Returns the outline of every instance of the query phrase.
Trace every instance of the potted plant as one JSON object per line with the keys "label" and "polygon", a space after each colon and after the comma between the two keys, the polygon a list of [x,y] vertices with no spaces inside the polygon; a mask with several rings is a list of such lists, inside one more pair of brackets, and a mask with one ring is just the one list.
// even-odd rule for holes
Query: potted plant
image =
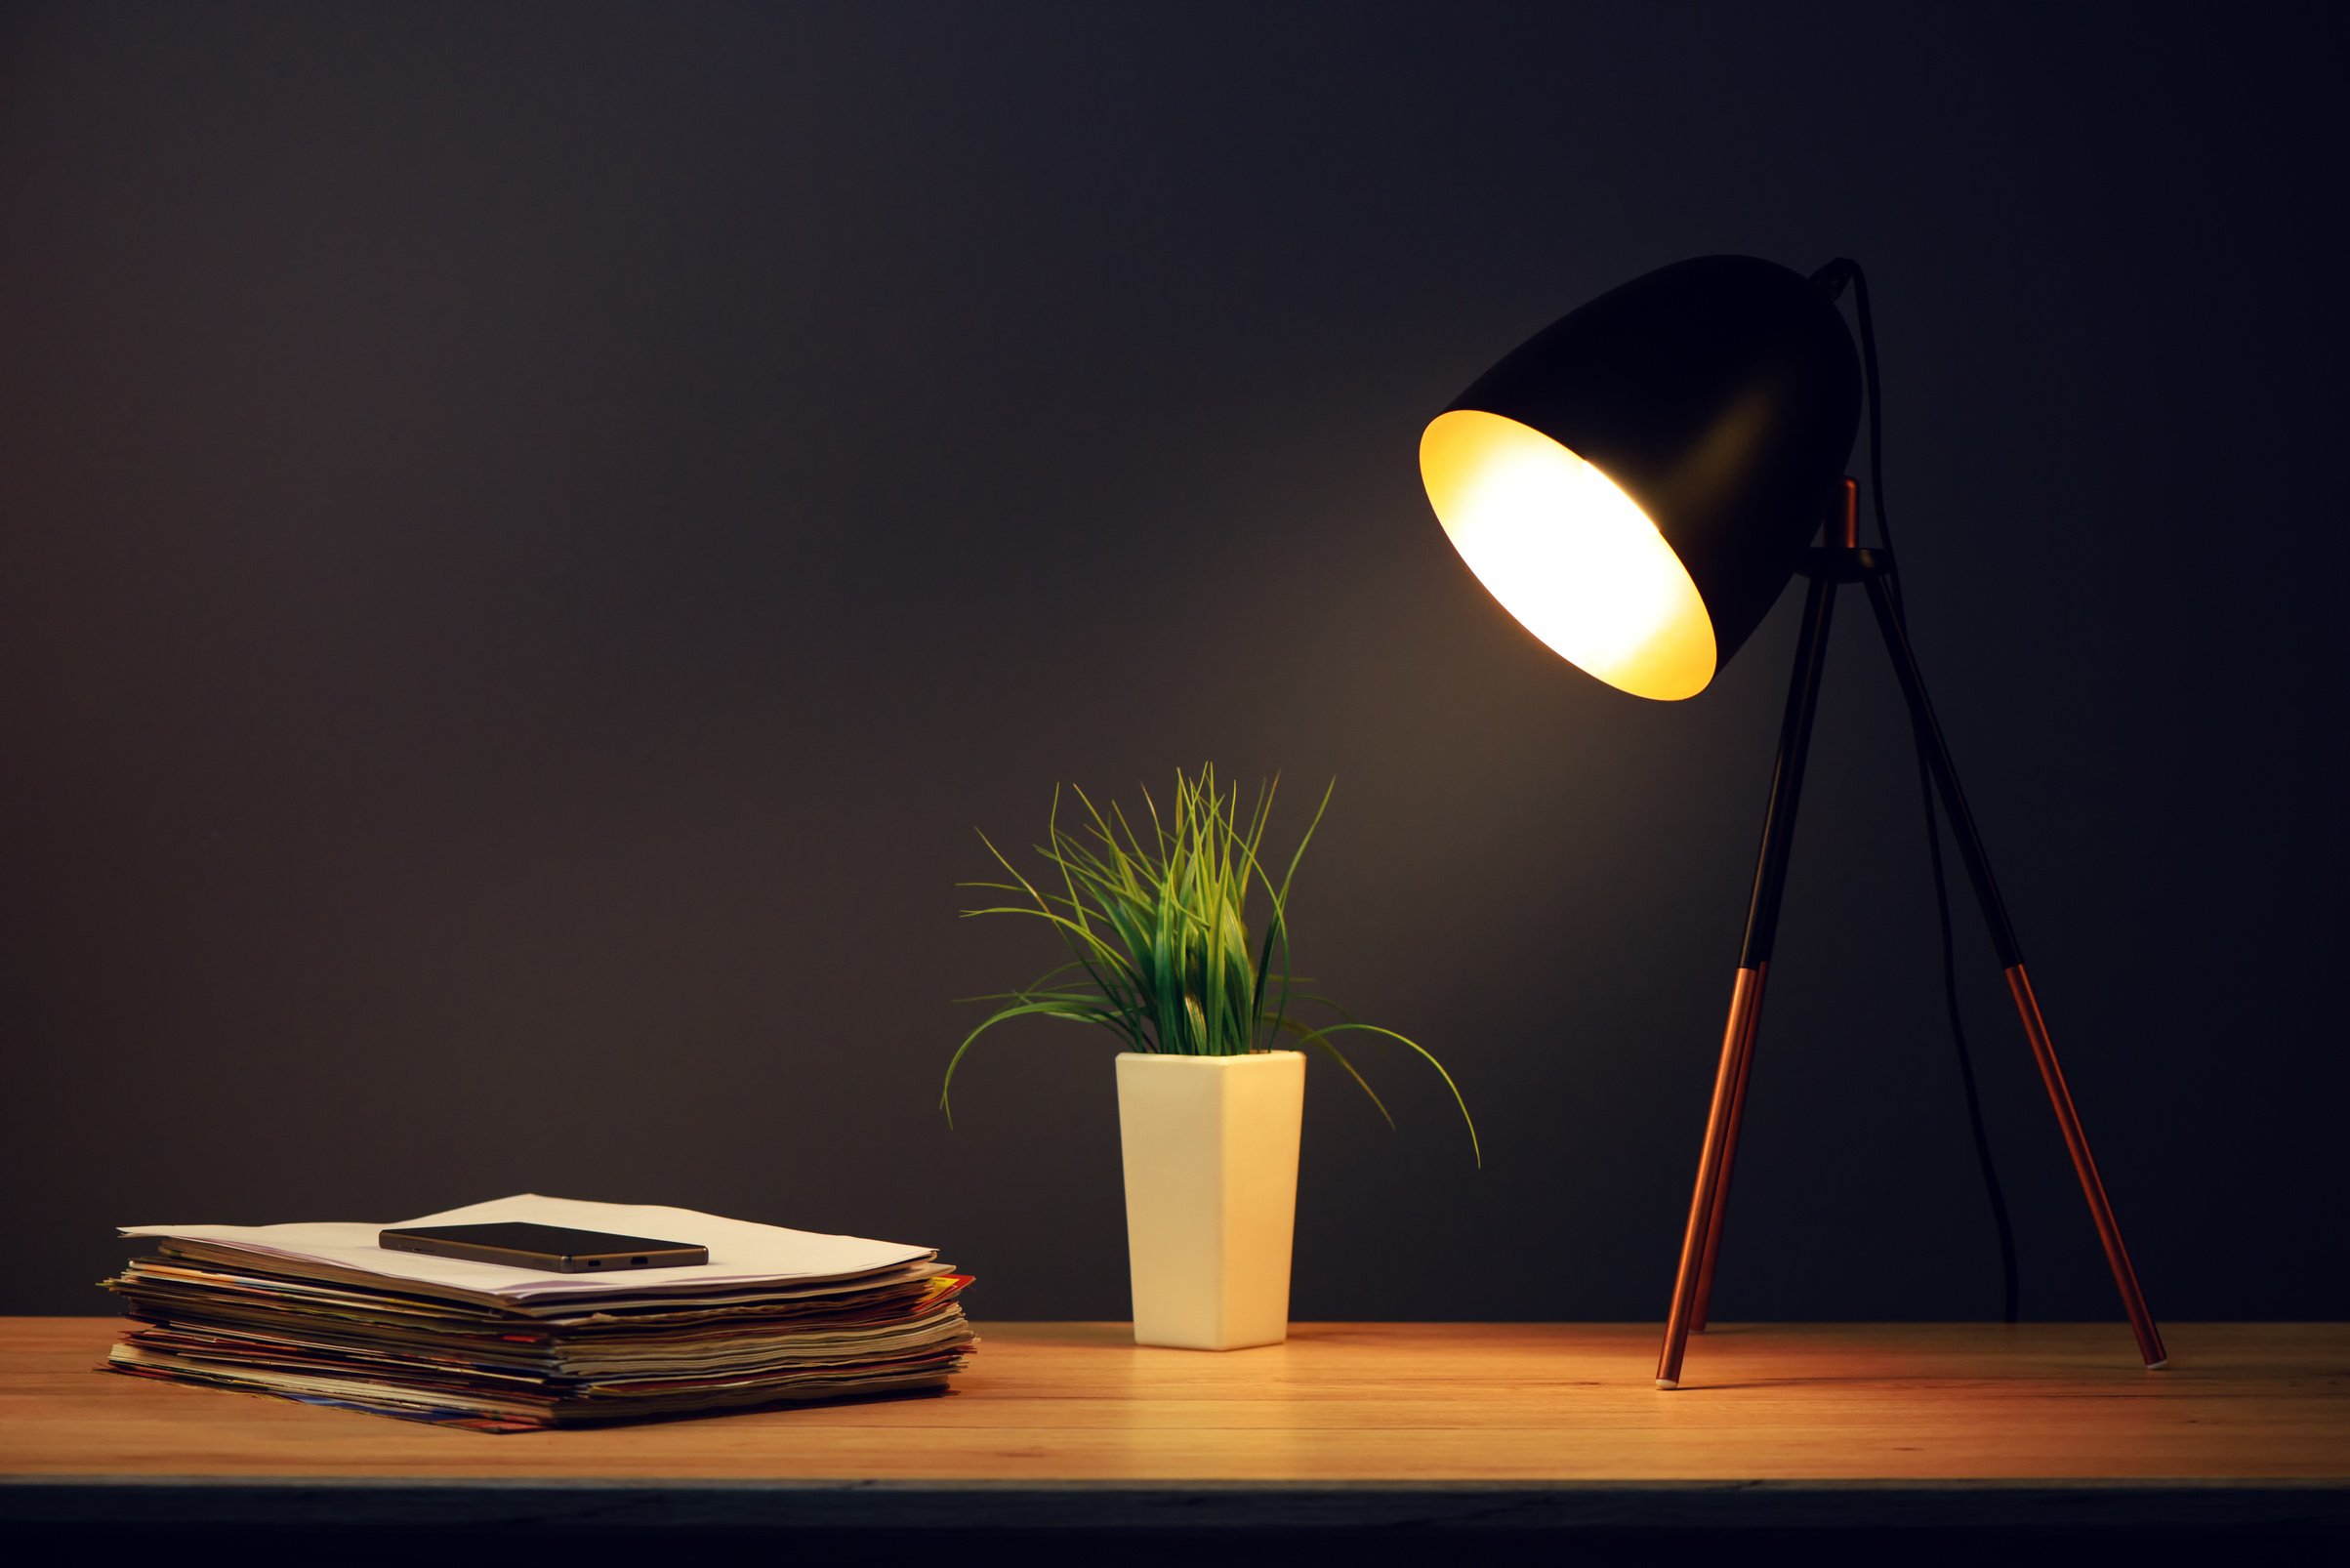
{"label": "potted plant", "polygon": [[[1021,989],[968,1000],[995,1005],[949,1059],[940,1102],[947,1113],[954,1071],[979,1036],[1011,1019],[1043,1017],[1102,1026],[1126,1046],[1116,1061],[1135,1339],[1145,1344],[1220,1350],[1281,1341],[1286,1329],[1305,1052],[1316,1049],[1336,1062],[1393,1126],[1392,1116],[1331,1037],[1356,1031],[1401,1043],[1436,1068],[1461,1110],[1479,1160],[1475,1131],[1458,1088],[1437,1058],[1402,1034],[1354,1019],[1329,1001],[1293,990],[1287,911],[1292,880],[1332,795],[1326,794],[1276,883],[1263,857],[1275,788],[1265,784],[1244,815],[1238,789],[1220,793],[1211,767],[1192,780],[1177,772],[1172,810],[1163,816],[1148,795],[1133,819],[1113,802],[1106,815],[1079,789],[1084,819],[1075,832],[1059,826],[1057,788],[1035,880],[980,835],[1010,881],[964,884],[1018,899],[964,912],[1038,918],[1053,928],[1071,959]],[[1309,1002],[1335,1012],[1337,1020],[1311,1027],[1292,1012],[1293,1002]],[[1250,906],[1261,896],[1262,930],[1252,936]]]}

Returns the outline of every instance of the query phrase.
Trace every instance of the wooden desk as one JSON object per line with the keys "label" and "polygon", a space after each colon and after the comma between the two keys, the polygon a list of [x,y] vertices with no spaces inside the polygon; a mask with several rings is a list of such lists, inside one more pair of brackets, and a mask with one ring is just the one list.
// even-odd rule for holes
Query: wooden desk
{"label": "wooden desk", "polygon": [[0,1521],[13,1525],[553,1528],[889,1529],[1346,1530],[1366,1526],[1521,1531],[1694,1528],[2188,1527],[2350,1529],[2350,1325],[2168,1325],[2172,1370],[2144,1373],[2122,1325],[1723,1327],[1694,1343],[1684,1390],[1653,1389],[1654,1328],[1611,1325],[1299,1325],[1289,1344],[1218,1355],[1134,1347],[1123,1324],[983,1324],[975,1365],[947,1398],[743,1415],[626,1428],[491,1436],[95,1373],[115,1327],[105,1319],[0,1319]]}

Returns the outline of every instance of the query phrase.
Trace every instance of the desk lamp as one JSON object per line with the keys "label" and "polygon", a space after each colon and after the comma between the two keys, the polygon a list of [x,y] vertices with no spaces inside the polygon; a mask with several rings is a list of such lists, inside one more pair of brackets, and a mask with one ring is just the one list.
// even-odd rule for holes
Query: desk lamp
{"label": "desk lamp", "polygon": [[[1810,278],[1757,258],[1713,255],[1670,266],[1612,290],[1546,327],[1497,362],[1427,426],[1419,452],[1425,490],[1449,538],[1485,588],[1541,641],[1595,678],[1635,696],[1675,701],[1704,690],[1797,574],[1809,582],[1725,1033],[1656,1381],[1660,1389],[1677,1388],[1689,1332],[1705,1325],[1835,595],[1847,583],[1864,588],[1906,701],[1928,795],[1948,819],[2147,1367],[2167,1361],[2157,1326],[2145,1303],[1908,639],[1877,481],[1878,549],[1858,544],[1855,481],[1841,475],[1857,431],[1866,363],[1873,448],[1878,431],[1875,356],[1864,277],[1850,261],[1833,262]],[[1856,281],[1862,337],[1859,355],[1835,302]]]}

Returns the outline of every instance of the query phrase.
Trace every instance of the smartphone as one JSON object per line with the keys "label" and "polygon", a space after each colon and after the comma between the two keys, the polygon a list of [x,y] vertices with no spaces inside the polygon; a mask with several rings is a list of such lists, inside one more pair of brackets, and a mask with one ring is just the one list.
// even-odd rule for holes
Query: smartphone
{"label": "smartphone", "polygon": [[489,1263],[543,1272],[609,1271],[704,1264],[710,1260],[707,1247],[527,1222],[492,1222],[473,1224],[389,1228],[379,1234],[379,1245],[385,1249]]}

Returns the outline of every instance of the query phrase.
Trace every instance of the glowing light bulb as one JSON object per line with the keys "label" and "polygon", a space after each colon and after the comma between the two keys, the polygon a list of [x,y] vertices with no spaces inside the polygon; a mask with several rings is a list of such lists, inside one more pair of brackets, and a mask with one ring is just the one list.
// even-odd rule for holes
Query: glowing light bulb
{"label": "glowing light bulb", "polygon": [[1687,570],[1642,510],[1604,475],[1564,446],[1525,425],[1480,410],[1452,410],[1432,421],[1421,440],[1421,465],[1426,490],[1448,537],[1486,589],[1540,640],[1591,675],[1632,694],[1666,701],[1692,696],[1710,683],[1717,662],[1712,623]]}

